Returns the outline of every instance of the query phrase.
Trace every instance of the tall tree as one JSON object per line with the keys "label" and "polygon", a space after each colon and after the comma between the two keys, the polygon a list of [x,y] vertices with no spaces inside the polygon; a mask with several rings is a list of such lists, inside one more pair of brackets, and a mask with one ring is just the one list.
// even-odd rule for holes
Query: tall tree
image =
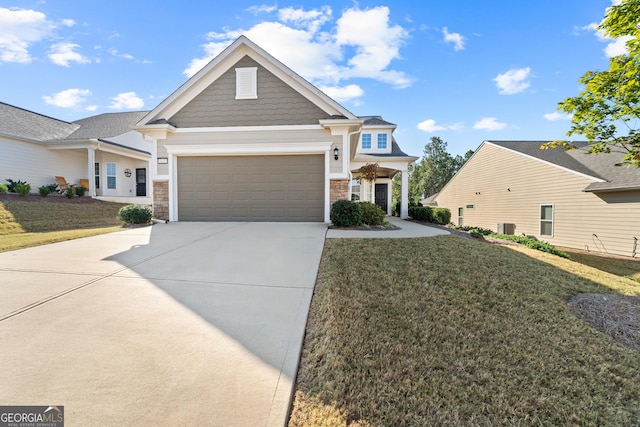
{"label": "tall tree", "polygon": [[424,147],[422,166],[424,169],[423,174],[424,183],[423,192],[425,197],[430,196],[440,191],[453,176],[461,166],[462,157],[455,158],[448,153],[447,148],[447,142],[438,137],[432,137],[429,142]]}
{"label": "tall tree", "polygon": [[[560,103],[558,109],[572,115],[572,126],[567,135],[579,134],[585,136],[590,143],[589,153],[609,152],[612,146],[617,146],[627,151],[623,162],[640,168],[640,133],[637,127],[640,112],[640,0],[623,0],[620,4],[608,8],[598,29],[610,38],[626,40],[627,53],[610,58],[608,71],[587,71],[579,81],[585,86],[579,96],[568,98]],[[542,148],[552,148],[560,145],[571,149],[571,144],[566,141],[553,141]]]}

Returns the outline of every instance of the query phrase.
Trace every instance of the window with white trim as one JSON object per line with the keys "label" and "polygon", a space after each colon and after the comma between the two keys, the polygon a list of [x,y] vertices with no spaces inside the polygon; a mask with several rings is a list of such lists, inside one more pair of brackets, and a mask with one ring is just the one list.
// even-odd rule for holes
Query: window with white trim
{"label": "window with white trim", "polygon": [[540,205],[540,236],[553,236],[553,215],[554,205]]}
{"label": "window with white trim", "polygon": [[257,67],[245,67],[243,68],[236,68],[236,99],[257,99]]}
{"label": "window with white trim", "polygon": [[116,163],[108,162],[106,165],[107,187],[107,189],[116,189]]}
{"label": "window with white trim", "polygon": [[380,149],[386,149],[387,147],[387,134],[385,133],[379,133],[377,136],[377,148]]}
{"label": "window with white trim", "polygon": [[362,149],[371,149],[371,136],[373,136],[369,133],[363,133],[362,136]]}

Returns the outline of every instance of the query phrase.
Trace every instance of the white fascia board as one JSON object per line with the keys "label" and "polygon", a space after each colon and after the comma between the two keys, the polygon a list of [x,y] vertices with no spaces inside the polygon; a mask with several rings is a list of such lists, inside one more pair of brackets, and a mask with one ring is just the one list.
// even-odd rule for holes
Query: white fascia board
{"label": "white fascia board", "polygon": [[172,133],[177,134],[187,134],[200,133],[204,134],[219,133],[250,132],[262,132],[260,133],[268,132],[292,131],[309,130],[323,130],[322,125],[275,125],[271,126],[246,126],[224,127],[209,127],[187,128],[178,128]]}
{"label": "white fascia board", "polygon": [[292,154],[322,154],[331,150],[331,142],[318,142],[301,144],[297,143],[289,143],[267,144],[263,143],[255,144],[209,144],[187,145],[165,145],[168,154],[178,156],[182,155],[191,156],[224,155],[269,155]]}
{"label": "white fascia board", "polygon": [[608,182],[602,179],[573,170],[541,159],[524,153],[495,144],[490,141],[484,141],[484,144],[491,145],[508,151],[524,157],[547,165],[568,172],[588,179],[597,182]]}

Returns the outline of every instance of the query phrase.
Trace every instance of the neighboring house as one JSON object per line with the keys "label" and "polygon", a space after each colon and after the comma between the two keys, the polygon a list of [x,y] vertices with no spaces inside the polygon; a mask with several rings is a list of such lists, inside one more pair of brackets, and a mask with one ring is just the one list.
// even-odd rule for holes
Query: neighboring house
{"label": "neighboring house", "polygon": [[391,179],[395,173],[402,172],[401,216],[406,218],[408,209],[407,166],[418,158],[408,156],[400,150],[392,135],[396,126],[377,117],[357,117],[242,35],[219,55],[137,123],[135,128],[153,142],[151,168],[155,217],[175,221],[329,221],[330,205],[337,199],[351,199],[351,182],[366,163],[379,163],[379,172],[374,191],[362,184],[361,200],[374,199],[391,213]]}
{"label": "neighboring house", "polygon": [[71,184],[79,184],[79,179],[89,179],[88,194],[105,200],[132,201],[151,204],[148,174],[148,166],[151,155],[151,143],[144,140],[142,136],[130,128],[148,112],[136,112],[103,114],[70,123],[42,115],[0,102],[0,183],[8,179],[26,181],[31,185],[31,191],[36,193],[39,186],[56,183],[55,176],[62,176]]}
{"label": "neighboring house", "polygon": [[575,150],[551,149],[543,150],[539,148],[545,141],[485,141],[436,197],[437,206],[451,209],[452,221],[460,225],[477,226],[520,235],[531,235],[557,246],[635,257],[640,253],[638,242],[640,235],[640,169],[626,166],[617,166],[624,154],[620,148],[612,148],[611,154],[588,154],[588,143],[579,141]]}

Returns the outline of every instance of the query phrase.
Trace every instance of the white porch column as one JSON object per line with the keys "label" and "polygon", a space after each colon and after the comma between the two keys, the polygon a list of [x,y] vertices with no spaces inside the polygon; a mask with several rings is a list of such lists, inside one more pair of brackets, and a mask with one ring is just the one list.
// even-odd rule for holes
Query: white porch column
{"label": "white porch column", "polygon": [[401,171],[401,201],[400,218],[404,219],[408,218],[408,173],[406,168]]}
{"label": "white porch column", "polygon": [[88,164],[87,175],[89,186],[87,191],[90,197],[96,197],[95,186],[95,148],[87,148],[88,154],[87,160]]}

